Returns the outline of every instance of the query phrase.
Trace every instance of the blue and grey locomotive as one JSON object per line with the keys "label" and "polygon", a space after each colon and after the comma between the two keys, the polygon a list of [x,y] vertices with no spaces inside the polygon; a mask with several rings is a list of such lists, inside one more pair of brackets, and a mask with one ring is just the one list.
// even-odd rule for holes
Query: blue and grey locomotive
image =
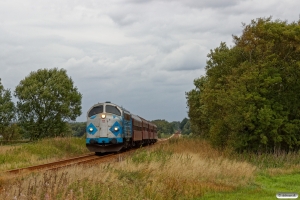
{"label": "blue and grey locomotive", "polygon": [[89,109],[87,113],[86,141],[86,145],[88,149],[92,152],[100,153],[109,152],[115,152],[124,149],[145,144],[155,143],[157,140],[157,127],[153,124],[142,118],[136,115],[131,114],[130,112],[123,108],[117,105],[110,102],[96,104]]}

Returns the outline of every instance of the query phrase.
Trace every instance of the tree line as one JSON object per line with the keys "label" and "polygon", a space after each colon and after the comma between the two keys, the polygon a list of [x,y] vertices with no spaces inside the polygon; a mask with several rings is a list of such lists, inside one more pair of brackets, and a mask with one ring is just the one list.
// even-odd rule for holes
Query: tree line
{"label": "tree line", "polygon": [[188,115],[190,119],[192,131],[202,137],[208,139],[215,147],[233,149],[237,151],[265,151],[292,150],[299,149],[300,143],[300,41],[300,21],[290,23],[286,21],[274,20],[270,17],[252,20],[250,24],[243,24],[243,31],[241,36],[233,36],[234,45],[230,48],[223,42],[216,48],[209,52],[206,67],[206,74],[194,80],[195,89],[186,93],[189,110]]}
{"label": "tree line", "polygon": [[[46,137],[65,136],[69,135],[78,136],[84,136],[86,124],[85,122],[68,122],[81,115],[81,102],[82,96],[78,91],[71,78],[67,76],[66,70],[54,68],[52,69],[40,69],[31,73],[21,81],[15,88],[14,95],[17,99],[16,105],[12,100],[12,94],[9,89],[5,89],[0,80],[0,134],[3,140],[17,140],[23,138],[34,140]],[[180,129],[185,135],[190,133],[189,119],[185,118],[182,122],[168,122],[165,120],[154,120],[153,123],[157,125],[159,134],[171,134]]]}
{"label": "tree line", "polygon": [[157,126],[157,132],[159,137],[161,137],[163,133],[164,134],[172,134],[178,131],[179,131],[183,134],[190,134],[191,132],[189,119],[185,118],[180,122],[181,121],[177,121],[169,122],[163,119],[159,119],[151,121],[153,123]]}
{"label": "tree line", "polygon": [[14,92],[14,96],[18,99],[16,105],[12,101],[11,91],[9,89],[5,89],[0,80],[0,135],[7,140],[22,138],[28,138],[31,140],[36,140],[45,137],[64,136],[70,132],[70,127],[67,121],[74,120],[81,115],[81,102],[82,96],[78,91],[71,78],[67,76],[66,70],[54,68],[55,69],[40,69],[34,72],[32,72],[17,85]]}

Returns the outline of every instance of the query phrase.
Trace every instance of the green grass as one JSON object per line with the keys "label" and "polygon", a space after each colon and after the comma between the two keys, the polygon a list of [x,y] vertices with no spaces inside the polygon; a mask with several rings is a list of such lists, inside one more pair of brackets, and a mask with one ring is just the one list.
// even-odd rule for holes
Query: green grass
{"label": "green grass", "polygon": [[254,200],[252,199],[261,200],[272,200],[276,199],[276,194],[279,192],[291,192],[300,194],[300,171],[299,173],[287,174],[281,175],[271,176],[267,174],[261,174],[257,175],[254,183],[246,187],[235,190],[231,192],[220,192],[206,193],[201,199],[207,200],[218,199],[237,200],[235,199],[246,200]]}
{"label": "green grass", "polygon": [[232,154],[228,156],[232,159],[234,159],[242,161],[246,161],[252,164],[253,164],[261,169],[276,168],[282,168],[295,165],[300,165],[300,152],[292,152],[288,153],[282,152],[278,152],[276,153],[239,153],[241,154],[236,153],[232,153]]}
{"label": "green grass", "polygon": [[[211,147],[206,141],[186,138],[174,138],[166,142],[160,143],[148,149],[139,149],[121,162],[106,163],[88,166],[77,166],[53,172],[36,173],[22,177],[12,182],[5,179],[0,180],[0,186],[6,189],[7,193],[0,193],[0,199],[12,199],[17,193],[17,197],[24,195],[29,199],[104,199],[154,199],[158,200],[181,199],[192,199],[196,200],[209,199],[225,199],[260,200],[277,199],[275,195],[279,192],[295,192],[300,194],[300,177],[299,152],[286,154],[282,152],[274,154],[259,154],[249,153],[240,154],[218,150]],[[57,158],[63,156],[70,156],[87,152],[83,138],[55,138],[39,141],[34,144],[29,144],[13,147],[7,150],[0,151],[0,158],[4,151],[6,155],[4,163],[15,162],[18,158],[20,163],[38,161],[45,161],[49,158]]]}
{"label": "green grass", "polygon": [[171,151],[165,150],[161,147],[160,147],[151,152],[147,151],[147,149],[139,149],[133,154],[131,158],[133,162],[137,164],[142,163],[159,162],[166,163],[171,157],[173,153]]}
{"label": "green grass", "polygon": [[3,171],[16,168],[26,167],[32,165],[40,164],[48,162],[50,160],[56,160],[73,156],[81,155],[89,152],[85,146],[85,138],[80,138],[71,137],[67,138],[53,138],[40,140],[36,142],[16,145],[10,147],[5,146],[6,150],[0,150],[0,171]]}

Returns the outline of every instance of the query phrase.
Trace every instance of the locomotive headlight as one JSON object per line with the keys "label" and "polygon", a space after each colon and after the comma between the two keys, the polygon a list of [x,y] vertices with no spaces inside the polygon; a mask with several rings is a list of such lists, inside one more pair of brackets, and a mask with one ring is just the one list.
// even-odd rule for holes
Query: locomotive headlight
{"label": "locomotive headlight", "polygon": [[93,128],[89,128],[89,131],[92,132],[93,130]]}
{"label": "locomotive headlight", "polygon": [[101,117],[103,119],[107,116],[104,114],[102,114]]}
{"label": "locomotive headlight", "polygon": [[120,129],[117,127],[115,127],[114,130],[117,131]]}

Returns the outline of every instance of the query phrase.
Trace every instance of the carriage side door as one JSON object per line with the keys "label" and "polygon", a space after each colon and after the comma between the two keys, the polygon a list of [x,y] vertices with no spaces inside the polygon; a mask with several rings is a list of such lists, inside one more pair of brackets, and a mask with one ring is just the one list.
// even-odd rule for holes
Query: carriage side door
{"label": "carriage side door", "polygon": [[130,113],[124,112],[123,124],[124,136],[126,138],[131,138],[132,136],[132,119]]}

